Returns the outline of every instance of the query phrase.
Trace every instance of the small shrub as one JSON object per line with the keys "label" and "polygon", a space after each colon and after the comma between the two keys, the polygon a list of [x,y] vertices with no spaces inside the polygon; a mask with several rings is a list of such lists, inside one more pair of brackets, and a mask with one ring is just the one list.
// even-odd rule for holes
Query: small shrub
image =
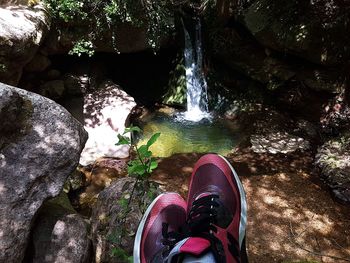
{"label": "small shrub", "polygon": [[[110,252],[111,256],[116,258],[122,262],[133,262],[133,260],[121,246],[121,241],[128,233],[125,224],[126,219],[130,211],[130,205],[134,195],[135,189],[137,188],[136,193],[141,192],[143,196],[147,195],[152,200],[154,199],[156,190],[154,186],[149,183],[148,179],[154,169],[156,169],[158,165],[157,160],[152,156],[152,152],[148,149],[156,142],[160,135],[160,133],[153,134],[147,143],[138,147],[133,140],[125,135],[129,133],[140,133],[141,129],[136,126],[131,126],[126,128],[123,134],[118,134],[118,141],[115,145],[129,145],[136,155],[128,162],[128,172],[129,176],[136,177],[136,181],[133,186],[130,194],[125,194],[118,202],[120,209],[118,213],[118,218],[121,218],[120,222],[113,232],[113,234],[108,237],[109,241],[113,244]],[[143,213],[146,209],[144,200],[137,200],[141,212]]]}
{"label": "small shrub", "polygon": [[90,41],[93,41],[99,37],[101,32],[108,30],[112,32],[112,40],[119,36],[114,36],[114,29],[121,23],[125,23],[130,24],[136,27],[145,27],[148,34],[148,42],[151,47],[155,49],[159,48],[161,39],[164,35],[174,30],[174,8],[171,1],[165,0],[136,1],[134,0],[108,0],[104,1],[88,0],[44,0],[56,22],[75,23],[79,22],[86,25],[89,25],[92,31],[88,33]]}
{"label": "small shrub", "polygon": [[89,40],[82,39],[75,43],[74,47],[70,50],[68,54],[71,55],[76,55],[80,57],[82,54],[86,54],[90,57],[94,55],[94,48],[93,43]]}
{"label": "small shrub", "polygon": [[153,170],[157,168],[158,164],[156,160],[152,155],[152,153],[149,149],[151,145],[152,145],[156,142],[160,135],[160,133],[153,134],[146,144],[142,145],[138,147],[132,140],[125,136],[125,134],[134,132],[138,133],[142,132],[140,128],[136,126],[132,126],[125,129],[124,133],[118,135],[119,142],[115,145],[128,145],[134,150],[136,154],[136,158],[129,161],[128,166],[128,173],[130,176],[134,176],[138,179],[146,179],[149,177]]}

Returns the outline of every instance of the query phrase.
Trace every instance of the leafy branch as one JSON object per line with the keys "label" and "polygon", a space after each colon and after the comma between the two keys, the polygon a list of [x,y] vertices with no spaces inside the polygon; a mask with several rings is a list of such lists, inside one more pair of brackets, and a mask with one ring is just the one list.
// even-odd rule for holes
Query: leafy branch
{"label": "leafy branch", "polygon": [[[136,155],[128,163],[128,172],[129,176],[136,177],[136,180],[132,187],[131,193],[124,196],[118,202],[120,209],[118,216],[120,220],[113,234],[109,235],[109,239],[113,244],[113,245],[110,251],[110,255],[119,259],[124,262],[133,262],[132,255],[130,258],[126,252],[121,246],[120,248],[122,238],[128,235],[125,226],[126,219],[131,209],[130,206],[136,188],[141,190],[143,197],[147,190],[148,197],[150,194],[152,199],[154,191],[149,183],[148,179],[154,169],[156,169],[158,165],[157,160],[152,155],[152,153],[149,148],[156,142],[160,135],[160,133],[153,134],[146,144],[139,146],[132,140],[134,133],[141,133],[142,131],[138,126],[129,126],[122,134],[118,134],[118,141],[115,145],[119,146],[124,145],[129,145],[131,149]],[[139,202],[140,209],[142,210],[142,203]]]}
{"label": "leafy branch", "polygon": [[118,134],[118,139],[120,140],[116,144],[117,146],[122,145],[128,145],[136,152],[137,158],[129,161],[128,166],[128,174],[132,176],[136,176],[137,179],[147,179],[155,168],[159,167],[155,157],[152,157],[152,153],[149,148],[156,142],[160,135],[160,133],[153,134],[146,144],[142,145],[139,147],[125,134],[132,133],[140,133],[142,132],[140,128],[136,126],[131,126],[126,128],[123,134]]}

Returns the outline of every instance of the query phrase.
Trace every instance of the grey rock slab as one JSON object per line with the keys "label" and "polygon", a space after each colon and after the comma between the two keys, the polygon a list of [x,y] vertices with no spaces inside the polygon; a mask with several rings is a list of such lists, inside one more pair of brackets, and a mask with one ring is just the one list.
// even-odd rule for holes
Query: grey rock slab
{"label": "grey rock slab", "polygon": [[[80,123],[69,114],[64,108],[52,101],[39,95],[6,85],[0,83],[0,139],[0,178],[0,262],[21,262],[28,240],[28,236],[33,222],[33,218],[42,204],[44,200],[58,195],[61,191],[66,178],[71,174],[77,165],[83,148],[87,139],[87,134]],[[13,118],[12,124],[17,128],[11,130],[11,125],[5,121],[9,117]],[[17,102],[17,107],[13,107],[13,101]],[[26,111],[25,115],[21,114]]]}
{"label": "grey rock slab", "polygon": [[112,157],[125,158],[129,156],[129,146],[125,145],[119,146],[114,145],[118,142],[118,133],[123,133],[125,128],[128,124],[129,117],[136,104],[133,98],[124,91],[117,85],[110,81],[105,81],[100,85],[98,90],[92,93],[85,94],[84,99],[84,127],[89,134],[89,138],[83,151],[80,161],[81,165],[87,165],[92,163],[97,159],[101,157]]}

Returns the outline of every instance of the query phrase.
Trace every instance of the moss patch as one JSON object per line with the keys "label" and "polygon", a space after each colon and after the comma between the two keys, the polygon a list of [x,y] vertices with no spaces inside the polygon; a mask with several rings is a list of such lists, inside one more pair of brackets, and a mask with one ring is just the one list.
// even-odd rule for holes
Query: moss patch
{"label": "moss patch", "polygon": [[187,90],[186,85],[186,72],[184,64],[184,60],[182,54],[179,53],[175,59],[175,65],[174,69],[170,73],[170,77],[168,86],[168,90],[164,96],[163,97],[163,103],[169,105],[177,106],[186,107],[187,98],[186,95]]}

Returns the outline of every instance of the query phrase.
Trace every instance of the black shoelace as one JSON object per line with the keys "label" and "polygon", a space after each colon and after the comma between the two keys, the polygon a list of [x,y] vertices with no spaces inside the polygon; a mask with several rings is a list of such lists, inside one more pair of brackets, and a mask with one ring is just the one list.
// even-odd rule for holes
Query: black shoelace
{"label": "black shoelace", "polygon": [[[213,234],[217,232],[218,218],[218,211],[223,207],[218,195],[212,194],[200,198],[194,201],[193,203],[186,222],[186,225],[176,231],[169,232],[168,225],[167,223],[163,223],[162,228],[162,237],[163,235],[162,244],[164,245],[164,249],[158,253],[157,259],[160,256],[165,259],[173,247],[180,241],[188,237],[201,237],[207,239],[211,244],[211,249],[217,262],[224,263],[226,262],[225,254],[222,242]],[[237,262],[240,262],[239,252],[237,250],[236,245],[235,247],[231,241],[232,246],[229,247],[231,254],[236,258]],[[161,261],[153,261],[157,263]]]}
{"label": "black shoelace", "polygon": [[[212,194],[200,198],[194,201],[191,209],[188,216],[187,222],[187,226],[189,229],[189,235],[191,236],[202,237],[210,241],[212,251],[217,262],[226,262],[225,254],[222,242],[213,234],[217,232],[217,227],[214,225],[218,225],[218,219],[223,212],[223,206],[220,200],[218,195]],[[239,262],[239,253],[236,247],[232,244],[229,249],[232,255],[236,258],[237,262]]]}

